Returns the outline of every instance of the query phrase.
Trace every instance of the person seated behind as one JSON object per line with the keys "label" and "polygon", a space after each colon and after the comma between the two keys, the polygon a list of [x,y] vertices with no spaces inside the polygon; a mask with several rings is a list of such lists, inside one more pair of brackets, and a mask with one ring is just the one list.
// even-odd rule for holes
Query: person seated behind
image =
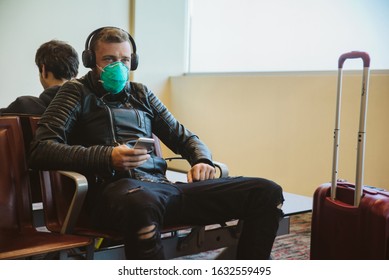
{"label": "person seated behind", "polygon": [[19,97],[6,108],[0,109],[0,114],[19,114],[42,115],[45,110],[56,94],[62,84],[78,75],[79,61],[78,54],[74,48],[65,42],[57,40],[52,40],[41,45],[36,52],[35,62],[39,70],[39,78],[44,90],[39,97],[31,96],[23,96]]}
{"label": "person seated behind", "polygon": [[[162,227],[193,224],[198,225],[221,223],[234,219],[243,219],[243,226],[239,241],[237,259],[269,259],[282,212],[281,207],[284,199],[281,187],[274,182],[263,178],[238,177],[216,178],[210,150],[199,138],[176,119],[158,98],[144,85],[129,81],[129,71],[136,69],[138,62],[135,43],[126,31],[113,27],[96,29],[88,37],[83,57],[84,66],[92,68],[85,76],[65,83],[42,117],[33,142],[29,161],[30,167],[37,169],[72,170],[87,175],[89,187],[86,204],[96,227],[119,231],[124,237],[126,259],[165,259],[160,233]],[[153,133],[172,151],[183,156],[192,165],[187,175],[188,183],[172,183],[165,176],[167,165],[165,160],[144,149],[134,149],[133,145],[139,137],[152,137]]]}

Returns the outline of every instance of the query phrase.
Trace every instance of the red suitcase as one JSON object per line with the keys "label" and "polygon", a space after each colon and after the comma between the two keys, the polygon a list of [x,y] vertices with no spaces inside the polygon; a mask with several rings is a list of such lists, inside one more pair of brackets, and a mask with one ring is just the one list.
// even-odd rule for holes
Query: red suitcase
{"label": "red suitcase", "polygon": [[[360,259],[364,260],[373,259],[389,259],[389,192],[378,188],[363,186],[364,157],[365,149],[365,133],[370,59],[368,54],[363,52],[350,52],[340,56],[338,64],[338,79],[336,119],[334,137],[332,179],[331,183],[320,185],[314,194],[312,218],[311,247],[310,258],[318,260]],[[362,58],[364,67],[363,74],[360,118],[357,145],[356,185],[338,180],[338,157],[342,82],[342,68],[346,59]]]}

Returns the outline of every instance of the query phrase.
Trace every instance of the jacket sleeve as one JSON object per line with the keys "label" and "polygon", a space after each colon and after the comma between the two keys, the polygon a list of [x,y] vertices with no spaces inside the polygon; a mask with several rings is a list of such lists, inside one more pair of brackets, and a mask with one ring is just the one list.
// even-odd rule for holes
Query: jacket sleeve
{"label": "jacket sleeve", "polygon": [[85,147],[78,145],[69,145],[68,141],[69,137],[73,130],[81,109],[82,88],[82,84],[76,81],[72,81],[63,85],[58,93],[42,116],[30,148],[29,164],[31,168],[43,170],[69,170],[79,172],[85,174],[96,174],[107,175],[112,174],[111,161],[111,155],[113,147],[105,146],[97,146]]}
{"label": "jacket sleeve", "polygon": [[193,165],[201,162],[209,164],[213,166],[211,153],[208,147],[200,140],[198,136],[194,134],[178,121],[175,118],[158,98],[150,91],[146,89],[149,101],[152,108],[154,116],[153,131],[164,144],[175,153],[180,155],[188,161],[193,167]]}

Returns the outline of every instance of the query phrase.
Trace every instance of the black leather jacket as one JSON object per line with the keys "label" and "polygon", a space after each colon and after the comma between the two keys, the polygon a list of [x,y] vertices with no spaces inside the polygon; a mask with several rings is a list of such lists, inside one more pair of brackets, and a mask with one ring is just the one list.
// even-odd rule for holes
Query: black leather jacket
{"label": "black leather jacket", "polygon": [[114,171],[111,165],[111,154],[114,146],[125,143],[134,144],[138,137],[152,137],[153,133],[169,148],[174,152],[181,155],[192,165],[203,162],[213,165],[210,151],[199,138],[179,123],[156,96],[143,85],[138,83],[129,82],[123,91],[115,95],[107,94],[95,77],[94,72],[90,72],[82,78],[70,81],[64,84],[43,115],[31,147],[29,163],[31,168],[43,170],[69,170],[79,172],[87,176],[91,175],[107,179],[113,176],[120,177],[129,177],[157,181],[163,181],[167,165],[165,160],[152,154],[150,159],[141,166],[125,174],[119,174]]}

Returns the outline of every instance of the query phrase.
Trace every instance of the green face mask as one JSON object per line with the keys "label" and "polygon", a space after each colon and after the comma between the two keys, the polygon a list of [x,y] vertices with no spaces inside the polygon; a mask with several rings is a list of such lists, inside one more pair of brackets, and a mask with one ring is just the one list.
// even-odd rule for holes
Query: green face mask
{"label": "green face mask", "polygon": [[108,65],[103,68],[101,74],[101,78],[102,84],[105,90],[112,94],[116,94],[120,92],[125,86],[128,80],[129,75],[129,71],[128,67],[121,62],[117,61],[112,63]]}

